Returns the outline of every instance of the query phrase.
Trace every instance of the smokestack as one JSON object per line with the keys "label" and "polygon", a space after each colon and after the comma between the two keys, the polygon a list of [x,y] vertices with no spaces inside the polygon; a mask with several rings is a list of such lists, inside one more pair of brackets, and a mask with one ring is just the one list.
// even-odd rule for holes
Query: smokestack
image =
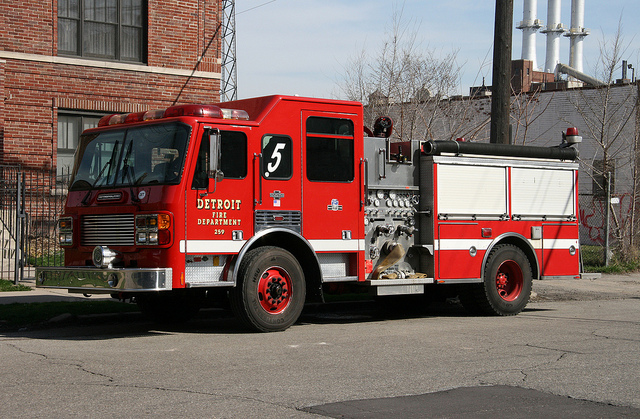
{"label": "smokestack", "polygon": [[588,29],[584,28],[584,12],[585,0],[572,0],[571,7],[571,29],[564,35],[570,38],[570,66],[578,71],[583,72],[583,44],[584,38],[590,33]]}
{"label": "smokestack", "polygon": [[546,58],[544,70],[547,72],[554,72],[555,74],[557,64],[560,63],[560,42],[561,36],[566,30],[561,22],[561,0],[548,0],[547,21],[547,27],[540,32],[546,35]]}
{"label": "smokestack", "polygon": [[522,59],[532,61],[532,66],[534,70],[538,68],[536,57],[536,33],[542,26],[542,22],[537,17],[537,0],[524,0],[523,15],[523,20],[518,24],[517,28],[523,30],[522,53]]}

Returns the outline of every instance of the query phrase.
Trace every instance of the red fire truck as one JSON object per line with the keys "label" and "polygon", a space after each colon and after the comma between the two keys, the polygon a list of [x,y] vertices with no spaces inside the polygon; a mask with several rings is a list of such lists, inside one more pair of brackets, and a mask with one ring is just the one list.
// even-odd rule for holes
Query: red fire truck
{"label": "red fire truck", "polygon": [[96,128],[85,130],[79,141],[65,210],[58,223],[58,237],[65,254],[65,267],[37,269],[37,286],[90,294],[108,293],[119,299],[135,299],[142,311],[163,320],[187,319],[209,300],[228,299],[234,314],[255,331],[284,331],[297,320],[306,302],[321,301],[326,292],[364,290],[376,296],[428,293],[452,285],[465,307],[476,312],[500,315],[518,314],[528,302],[533,279],[579,276],[577,152],[572,146],[579,138],[575,129],[568,130],[564,143],[552,148],[486,144],[457,141],[391,141],[392,121],[386,117],[379,118],[372,130],[363,126],[363,105],[354,102],[281,96],[270,96],[210,105],[180,105],[161,110],[103,117]]}

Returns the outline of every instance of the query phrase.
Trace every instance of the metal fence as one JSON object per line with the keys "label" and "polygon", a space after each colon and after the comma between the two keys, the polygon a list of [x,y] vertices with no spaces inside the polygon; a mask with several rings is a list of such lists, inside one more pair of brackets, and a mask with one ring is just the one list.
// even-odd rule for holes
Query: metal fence
{"label": "metal fence", "polygon": [[605,263],[605,232],[606,230],[605,201],[602,197],[591,195],[581,195],[579,197],[580,212],[579,216],[580,222],[580,242],[582,259],[583,265],[594,266],[603,266]]}
{"label": "metal fence", "polygon": [[604,266],[617,257],[621,261],[637,258],[637,249],[640,244],[640,212],[635,208],[638,204],[631,193],[619,193],[608,196],[594,195],[579,195],[580,213],[580,241],[583,264],[590,266]]}
{"label": "metal fence", "polygon": [[0,239],[2,246],[2,254],[0,260],[0,279],[12,280],[16,283],[27,277],[33,277],[32,269],[37,266],[57,266],[63,264],[63,252],[57,244],[56,235],[56,227],[58,216],[62,212],[66,195],[69,174],[56,175],[56,171],[24,169],[18,166],[0,166]]}

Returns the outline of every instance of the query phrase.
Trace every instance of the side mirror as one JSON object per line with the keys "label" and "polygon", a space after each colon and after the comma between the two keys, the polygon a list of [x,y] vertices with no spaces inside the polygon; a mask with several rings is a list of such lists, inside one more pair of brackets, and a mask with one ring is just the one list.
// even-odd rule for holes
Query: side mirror
{"label": "side mirror", "polygon": [[209,157],[208,178],[213,178],[217,182],[223,180],[224,176],[222,171],[220,170],[221,152],[221,135],[219,129],[215,128],[209,130]]}

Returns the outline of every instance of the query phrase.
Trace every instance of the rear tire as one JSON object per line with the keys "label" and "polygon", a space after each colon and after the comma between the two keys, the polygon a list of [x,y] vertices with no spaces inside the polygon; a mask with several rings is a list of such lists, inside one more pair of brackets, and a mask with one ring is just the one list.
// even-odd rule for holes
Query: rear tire
{"label": "rear tire", "polygon": [[267,332],[284,331],[298,320],[304,306],[306,293],[306,287],[304,274],[297,260],[286,250],[275,247],[262,247],[248,252],[240,265],[236,286],[230,292],[231,307],[235,315],[247,326],[256,331]]}
{"label": "rear tire", "polygon": [[482,314],[506,316],[515,315],[522,311],[529,301],[532,288],[532,270],[528,259],[522,250],[515,245],[503,244],[495,247],[491,250],[484,269],[484,279],[482,284],[474,284],[464,287],[460,294],[460,299],[465,309],[475,314]]}

